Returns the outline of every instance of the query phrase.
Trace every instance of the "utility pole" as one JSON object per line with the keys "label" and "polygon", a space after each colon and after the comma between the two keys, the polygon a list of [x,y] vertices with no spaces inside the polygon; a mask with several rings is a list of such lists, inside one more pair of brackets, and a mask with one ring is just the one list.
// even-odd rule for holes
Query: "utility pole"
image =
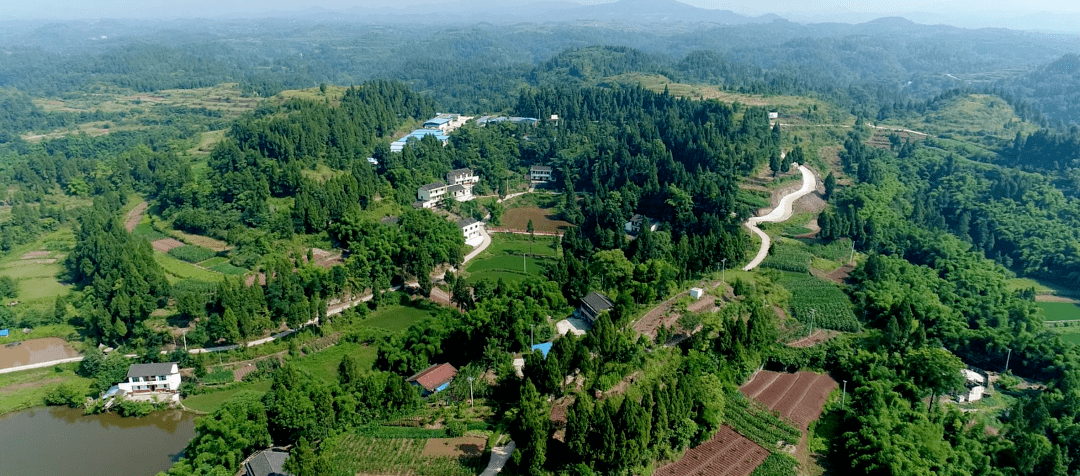
{"label": "utility pole", "polygon": [[526,255],[527,254],[523,253],[523,270],[527,275],[527,268]]}
{"label": "utility pole", "polygon": [[186,329],[183,333],[183,339],[185,352],[189,352],[188,351],[186,340]]}
{"label": "utility pole", "polygon": [[816,310],[815,309],[811,309],[811,323],[809,332],[808,337],[813,334],[814,320]]}
{"label": "utility pole", "polygon": [[851,254],[849,260],[849,262],[852,262],[854,258],[855,247],[855,243],[853,238],[852,240],[851,247]]}
{"label": "utility pole", "polygon": [[467,378],[467,379],[470,385],[470,405],[474,407],[473,388],[473,383],[475,379],[476,378],[471,376]]}
{"label": "utility pole", "polygon": [[722,267],[723,265],[722,272],[722,284],[723,282],[726,286],[726,258],[722,258]]}
{"label": "utility pole", "polygon": [[534,336],[535,324],[532,324],[530,330],[530,347],[531,349],[533,345],[534,347]]}
{"label": "utility pole", "polygon": [[1009,369],[1009,365],[1011,358],[1011,348],[1009,348],[1008,351],[1007,359],[1005,368],[1005,372],[1007,372]]}
{"label": "utility pole", "polygon": [[842,404],[842,409],[847,407],[846,406],[846,385],[847,381],[843,379],[843,383]]}

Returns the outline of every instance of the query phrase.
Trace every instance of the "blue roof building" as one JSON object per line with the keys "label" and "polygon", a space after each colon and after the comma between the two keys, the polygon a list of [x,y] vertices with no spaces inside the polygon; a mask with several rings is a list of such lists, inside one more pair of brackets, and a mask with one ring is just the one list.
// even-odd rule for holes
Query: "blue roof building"
{"label": "blue roof building", "polygon": [[531,347],[533,351],[539,350],[544,357],[546,358],[552,347],[552,342],[545,342],[547,343],[536,344]]}

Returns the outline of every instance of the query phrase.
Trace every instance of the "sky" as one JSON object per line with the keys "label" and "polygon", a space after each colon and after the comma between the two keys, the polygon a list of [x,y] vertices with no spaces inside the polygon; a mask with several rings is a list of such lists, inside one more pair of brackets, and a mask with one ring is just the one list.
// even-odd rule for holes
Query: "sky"
{"label": "sky", "polygon": [[[947,0],[941,1],[903,0],[678,0],[702,8],[729,10],[745,15],[777,14],[790,20],[804,23],[830,21],[854,23],[885,16],[903,16],[919,23],[941,23],[967,27],[991,26],[1064,31],[1080,31],[1080,0]],[[299,2],[294,0],[46,0],[0,0],[0,20],[26,19],[49,20],[112,18],[214,18],[224,16],[263,16],[268,12],[283,12],[319,8],[339,10],[355,7],[386,7],[399,8],[431,3],[459,2],[480,4],[494,2],[503,6],[514,3],[528,3],[534,0],[307,0]],[[607,3],[612,0],[563,0],[586,4]]]}

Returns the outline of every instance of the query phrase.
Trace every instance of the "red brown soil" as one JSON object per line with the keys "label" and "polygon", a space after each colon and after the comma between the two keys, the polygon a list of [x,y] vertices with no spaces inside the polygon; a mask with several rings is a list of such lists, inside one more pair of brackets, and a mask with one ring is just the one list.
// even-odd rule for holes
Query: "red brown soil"
{"label": "red brown soil", "polygon": [[260,273],[249,275],[245,278],[245,286],[251,286],[255,283],[257,278],[260,286],[266,286],[266,274],[261,272]]}
{"label": "red brown soil", "polygon": [[841,334],[837,331],[819,329],[809,336],[785,344],[791,347],[798,348],[805,348],[812,347],[820,343],[825,342]]}
{"label": "red brown soil", "polygon": [[177,240],[170,238],[165,239],[161,239],[154,241],[151,243],[154,249],[161,252],[167,253],[169,250],[183,246],[185,244]]}
{"label": "red brown soil", "polygon": [[34,251],[28,252],[24,254],[20,258],[20,260],[27,260],[46,257],[50,255],[50,251],[43,250]]}
{"label": "red brown soil", "polygon": [[140,203],[132,210],[127,214],[125,222],[125,228],[129,233],[133,231],[142,219],[144,213],[148,206],[148,203],[144,201]]}
{"label": "red brown soil", "polygon": [[487,442],[486,438],[475,436],[466,436],[455,438],[436,438],[428,439],[423,449],[422,456],[427,457],[478,457],[482,455]]}
{"label": "red brown soil", "polygon": [[810,422],[816,420],[820,415],[829,393],[839,386],[831,377],[810,372],[800,372],[795,374],[761,371],[756,374],[752,380],[740,387],[740,391],[748,397],[760,402],[773,411],[777,411],[785,418],[796,424],[804,431],[808,428]]}
{"label": "red brown soil", "polygon": [[727,425],[723,425],[712,439],[686,452],[680,460],[657,469],[653,474],[659,476],[748,476],[767,458],[769,451],[737,433]]}
{"label": "red brown soil", "polygon": [[0,368],[7,368],[33,364],[74,357],[79,355],[74,349],[70,347],[64,339],[54,337],[25,340],[17,345],[0,345]]}
{"label": "red brown soil", "polygon": [[829,280],[838,284],[843,284],[846,279],[850,273],[854,270],[854,266],[850,265],[845,265],[826,275],[825,278]]}
{"label": "red brown soil", "polygon": [[328,269],[338,264],[343,264],[343,259],[341,251],[335,252],[316,248],[312,248],[312,257],[315,265],[324,268]]}
{"label": "red brown soil", "polygon": [[658,330],[660,326],[670,326],[675,324],[679,316],[678,313],[673,312],[673,305],[678,298],[688,294],[688,292],[683,292],[678,294],[654,307],[634,323],[633,329],[640,334],[655,338]]}
{"label": "red brown soil", "polygon": [[506,211],[501,218],[502,225],[498,228],[514,231],[526,232],[528,220],[532,220],[535,232],[552,233],[559,233],[566,229],[574,226],[567,221],[558,220],[552,210],[547,210],[537,207],[521,207],[511,209]]}

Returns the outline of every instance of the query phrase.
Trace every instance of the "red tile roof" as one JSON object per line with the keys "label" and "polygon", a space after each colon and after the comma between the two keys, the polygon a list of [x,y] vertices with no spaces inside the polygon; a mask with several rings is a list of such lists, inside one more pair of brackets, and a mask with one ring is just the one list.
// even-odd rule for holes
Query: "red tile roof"
{"label": "red tile roof", "polygon": [[447,363],[433,365],[406,380],[409,382],[415,382],[431,393],[440,386],[450,381],[457,374],[457,370],[451,365]]}

